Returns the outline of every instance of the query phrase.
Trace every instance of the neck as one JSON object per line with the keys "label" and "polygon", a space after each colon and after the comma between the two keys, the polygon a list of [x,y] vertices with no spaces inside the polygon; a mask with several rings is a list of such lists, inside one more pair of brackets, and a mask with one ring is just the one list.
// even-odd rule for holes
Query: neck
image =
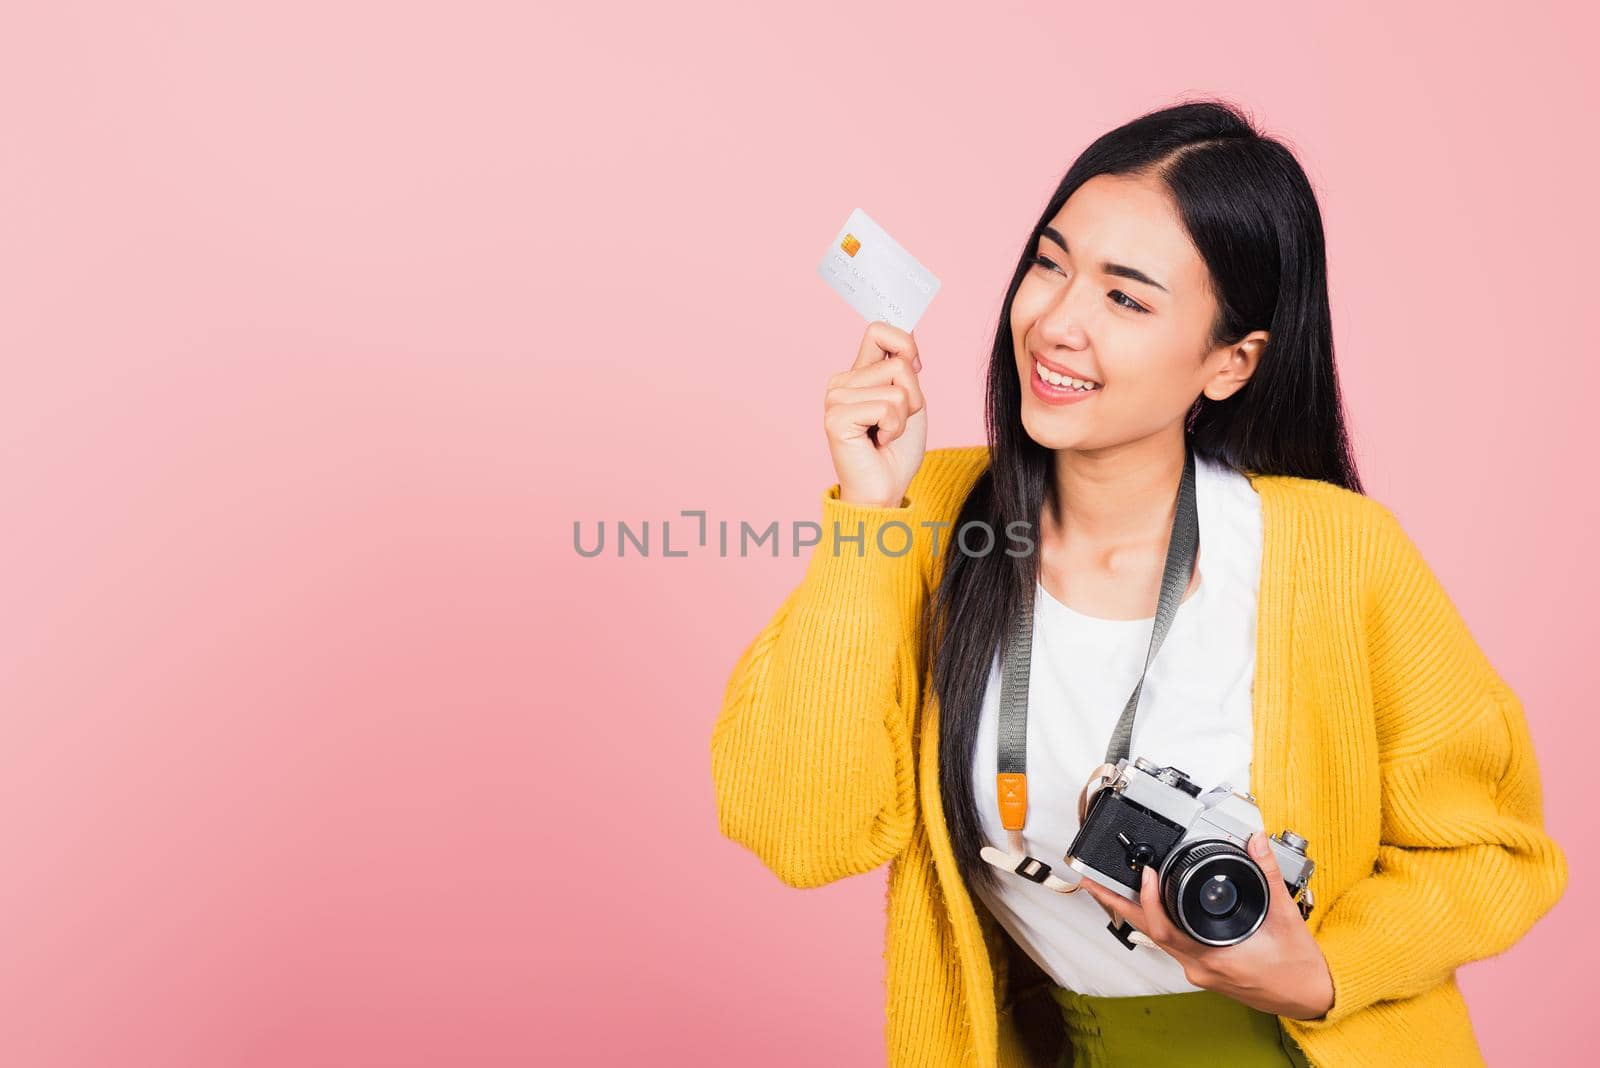
{"label": "neck", "polygon": [[1185,459],[1181,424],[1174,429],[1113,446],[1094,450],[1059,449],[1054,452],[1054,515],[1049,517],[1061,535],[1092,544],[1115,544],[1164,539],[1170,532]]}

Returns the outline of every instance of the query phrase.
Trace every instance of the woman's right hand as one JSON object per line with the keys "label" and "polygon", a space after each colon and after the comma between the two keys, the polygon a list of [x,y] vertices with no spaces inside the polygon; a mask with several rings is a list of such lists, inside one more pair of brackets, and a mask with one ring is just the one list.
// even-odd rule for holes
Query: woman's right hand
{"label": "woman's right hand", "polygon": [[926,411],[916,373],[922,366],[913,335],[882,321],[869,322],[852,368],[829,377],[825,397],[824,424],[843,502],[880,507],[898,507],[923,459],[926,445]]}

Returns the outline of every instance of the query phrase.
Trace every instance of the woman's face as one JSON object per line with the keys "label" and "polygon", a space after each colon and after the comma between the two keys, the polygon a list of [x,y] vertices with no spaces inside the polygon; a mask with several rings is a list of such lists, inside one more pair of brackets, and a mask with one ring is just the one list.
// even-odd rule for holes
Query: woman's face
{"label": "woman's face", "polygon": [[[1102,174],[1081,185],[1037,239],[1031,264],[1012,301],[1011,326],[1022,395],[1022,421],[1031,438],[1047,448],[1095,449],[1142,438],[1182,420],[1200,392],[1218,401],[1244,386],[1268,335],[1261,330],[1227,346],[1210,347],[1210,331],[1217,309],[1206,267],[1179,220],[1169,195],[1156,181]],[[1096,383],[1088,392],[1040,380],[1039,368]]]}

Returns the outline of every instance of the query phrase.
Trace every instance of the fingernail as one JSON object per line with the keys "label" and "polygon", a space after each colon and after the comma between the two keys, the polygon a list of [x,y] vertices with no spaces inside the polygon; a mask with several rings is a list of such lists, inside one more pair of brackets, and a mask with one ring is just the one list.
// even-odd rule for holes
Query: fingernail
{"label": "fingernail", "polygon": [[1268,852],[1268,848],[1265,836],[1262,832],[1254,832],[1250,839],[1250,852],[1258,857],[1264,857]]}

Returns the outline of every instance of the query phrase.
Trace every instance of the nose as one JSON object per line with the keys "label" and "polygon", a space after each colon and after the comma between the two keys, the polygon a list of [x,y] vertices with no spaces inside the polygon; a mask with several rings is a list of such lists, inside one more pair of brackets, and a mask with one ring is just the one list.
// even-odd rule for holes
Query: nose
{"label": "nose", "polygon": [[1050,301],[1039,314],[1034,330],[1040,345],[1057,346],[1080,350],[1088,345],[1085,329],[1090,309],[1084,302],[1092,297],[1089,284],[1078,285],[1078,277],[1074,276],[1055,287]]}

